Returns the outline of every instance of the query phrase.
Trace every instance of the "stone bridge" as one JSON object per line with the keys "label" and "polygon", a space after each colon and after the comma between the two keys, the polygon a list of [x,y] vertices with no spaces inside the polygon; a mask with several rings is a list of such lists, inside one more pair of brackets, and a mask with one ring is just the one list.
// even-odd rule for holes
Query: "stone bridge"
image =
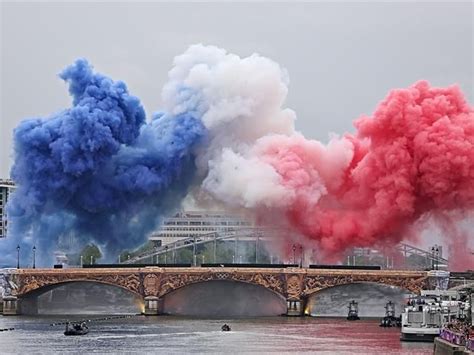
{"label": "stone bridge", "polygon": [[21,314],[21,301],[29,296],[38,295],[66,283],[77,282],[95,282],[117,286],[125,289],[141,297],[145,303],[145,314],[151,315],[160,313],[162,300],[164,296],[176,290],[191,284],[216,280],[248,283],[263,287],[277,294],[287,300],[287,315],[301,315],[306,300],[313,294],[325,288],[354,283],[375,283],[399,287],[417,294],[423,289],[429,289],[433,283],[428,272],[423,271],[389,270],[348,270],[289,268],[206,267],[159,267],[127,268],[118,268],[21,269],[13,271],[10,277],[16,286],[10,297],[4,297],[4,314]]}

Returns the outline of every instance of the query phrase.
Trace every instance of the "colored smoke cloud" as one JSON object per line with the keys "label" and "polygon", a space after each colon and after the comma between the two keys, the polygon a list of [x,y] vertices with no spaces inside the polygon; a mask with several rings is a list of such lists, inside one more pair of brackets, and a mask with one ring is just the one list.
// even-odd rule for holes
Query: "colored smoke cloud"
{"label": "colored smoke cloud", "polygon": [[45,255],[45,261],[51,262],[51,253],[57,246],[58,238],[71,235],[85,243],[94,239],[109,255],[116,256],[122,249],[142,243],[146,234],[155,228],[161,215],[178,206],[193,178],[195,169],[193,150],[206,133],[201,121],[188,112],[175,115],[157,114],[149,123],[145,123],[145,112],[138,99],[128,93],[126,85],[94,72],[88,62],[81,59],[63,71],[59,76],[68,83],[73,100],[73,106],[46,119],[32,119],[24,121],[14,130],[15,163],[12,170],[12,177],[18,186],[8,205],[10,224],[10,236],[2,247],[6,252],[13,251],[20,238],[23,247],[35,244],[38,250],[38,256]]}
{"label": "colored smoke cloud", "polygon": [[[266,168],[267,183],[261,174],[258,179],[242,179],[246,175],[226,174],[230,158],[221,162],[221,170],[213,176],[213,184],[206,184],[212,194],[224,200],[231,196],[233,201],[254,209],[273,207],[284,211],[291,226],[305,236],[307,246],[316,244],[326,256],[337,255],[348,247],[387,244],[393,245],[414,232],[409,230],[422,215],[444,215],[443,219],[433,218],[434,222],[440,223],[448,242],[456,251],[458,268],[474,267],[474,259],[467,248],[469,238],[456,229],[455,222],[461,220],[455,212],[473,209],[474,155],[474,113],[457,86],[445,88],[433,88],[426,82],[421,81],[406,89],[393,90],[370,117],[361,117],[355,123],[358,133],[332,139],[328,145],[306,139],[298,133],[290,135],[269,135],[259,138],[251,149],[243,153],[226,151],[227,156],[236,155],[234,167],[237,171],[251,170],[257,160]],[[260,186],[268,186],[268,195],[262,194]],[[446,229],[446,220],[451,220],[450,227]],[[275,184],[285,191],[272,188]],[[275,201],[273,194],[281,194]]]}
{"label": "colored smoke cloud", "polygon": [[231,209],[244,209],[267,221],[276,216],[305,246],[319,249],[323,255],[330,258],[353,246],[392,245],[416,233],[419,219],[428,219],[441,226],[448,244],[456,250],[457,268],[474,268],[467,246],[471,238],[455,226],[474,205],[474,112],[458,87],[436,88],[421,80],[407,89],[392,90],[371,116],[364,116],[355,121],[356,133],[333,138],[326,144],[307,139],[294,129],[295,113],[284,106],[288,90],[288,74],[277,63],[255,54],[244,59],[213,46],[194,45],[175,59],[162,93],[163,111],[147,122],[138,99],[128,94],[126,86],[93,72],[85,60],[79,60],[60,75],[69,83],[73,101],[73,107],[49,118],[23,121],[15,131],[15,163],[11,174],[19,187],[9,204],[14,244],[22,236],[51,247],[60,235],[70,232],[86,241],[92,239],[114,252],[126,247],[138,246],[157,225],[161,216],[178,207],[182,199],[191,191],[198,202],[222,204]]}

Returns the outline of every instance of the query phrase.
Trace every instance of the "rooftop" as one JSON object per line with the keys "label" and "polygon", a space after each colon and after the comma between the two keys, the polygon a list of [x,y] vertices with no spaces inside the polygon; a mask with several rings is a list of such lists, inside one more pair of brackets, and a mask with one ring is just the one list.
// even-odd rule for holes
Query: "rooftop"
{"label": "rooftop", "polygon": [[9,179],[0,179],[0,186],[11,187],[15,187],[15,184],[13,180]]}

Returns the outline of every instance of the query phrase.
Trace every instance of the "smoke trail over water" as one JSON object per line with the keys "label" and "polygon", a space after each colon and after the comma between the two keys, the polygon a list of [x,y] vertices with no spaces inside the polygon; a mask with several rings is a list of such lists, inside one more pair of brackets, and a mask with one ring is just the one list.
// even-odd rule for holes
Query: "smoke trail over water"
{"label": "smoke trail over water", "polygon": [[[45,120],[25,120],[15,131],[15,163],[12,174],[19,187],[8,208],[13,220],[13,236],[30,235],[49,245],[62,233],[71,230],[85,240],[93,239],[114,250],[140,243],[163,213],[178,206],[182,198],[192,189],[198,202],[211,201],[236,209],[246,209],[263,220],[278,221],[293,230],[309,248],[319,248],[328,257],[338,255],[348,247],[398,243],[409,235],[417,234],[417,221],[432,216],[431,221],[436,224],[448,217],[451,222],[441,227],[450,245],[462,244],[465,254],[470,238],[453,231],[464,212],[474,208],[474,112],[457,86],[436,89],[423,80],[406,89],[392,90],[370,116],[364,116],[355,121],[356,133],[333,138],[326,144],[307,139],[294,128],[295,113],[284,106],[288,89],[288,74],[277,63],[258,55],[242,58],[212,46],[195,45],[176,58],[162,93],[164,110],[147,123],[139,100],[129,95],[124,84],[94,73],[86,61],[79,60],[60,75],[69,82],[74,106]],[[474,267],[472,260],[466,259],[459,268]]]}

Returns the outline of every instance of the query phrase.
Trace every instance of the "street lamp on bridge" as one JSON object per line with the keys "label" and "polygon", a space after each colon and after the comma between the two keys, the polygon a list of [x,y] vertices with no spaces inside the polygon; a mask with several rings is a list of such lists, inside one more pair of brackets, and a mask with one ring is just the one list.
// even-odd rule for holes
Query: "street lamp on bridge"
{"label": "street lamp on bridge", "polygon": [[434,270],[438,270],[439,266],[438,267],[439,261],[440,250],[438,246],[434,246],[431,248],[432,256],[432,267]]}
{"label": "street lamp on bridge", "polygon": [[296,244],[293,244],[292,248],[293,254],[293,264],[296,264]]}
{"label": "street lamp on bridge", "polygon": [[300,243],[300,268],[302,268],[303,264],[303,247]]}
{"label": "street lamp on bridge", "polygon": [[20,256],[19,258],[20,251],[20,247],[21,246],[17,245],[17,269],[21,268],[20,267]]}
{"label": "street lamp on bridge", "polygon": [[193,239],[193,266],[197,266],[197,262],[196,249],[196,236],[194,236]]}
{"label": "street lamp on bridge", "polygon": [[33,251],[33,268],[34,270],[36,266],[35,265],[35,258],[36,248],[34,245],[32,249]]}

